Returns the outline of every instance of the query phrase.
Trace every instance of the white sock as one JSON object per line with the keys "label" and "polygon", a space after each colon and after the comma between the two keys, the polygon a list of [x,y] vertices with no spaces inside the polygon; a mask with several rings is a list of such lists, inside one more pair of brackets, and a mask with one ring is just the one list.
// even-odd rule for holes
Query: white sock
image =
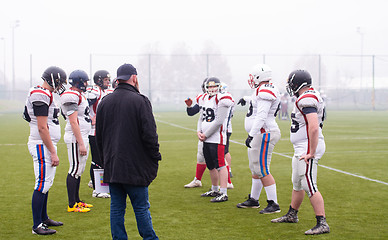
{"label": "white sock", "polygon": [[251,193],[251,198],[256,199],[254,200],[259,200],[259,197],[261,193],[263,187],[262,183],[260,179],[256,179],[252,178],[252,182]]}
{"label": "white sock", "polygon": [[216,186],[212,185],[211,189],[213,190],[211,191],[219,191],[219,186]]}
{"label": "white sock", "polygon": [[227,195],[227,188],[220,188],[220,192],[223,194]]}
{"label": "white sock", "polygon": [[278,203],[277,201],[276,184],[271,185],[266,187],[264,187],[266,192],[267,198],[267,200],[272,200],[276,203]]}

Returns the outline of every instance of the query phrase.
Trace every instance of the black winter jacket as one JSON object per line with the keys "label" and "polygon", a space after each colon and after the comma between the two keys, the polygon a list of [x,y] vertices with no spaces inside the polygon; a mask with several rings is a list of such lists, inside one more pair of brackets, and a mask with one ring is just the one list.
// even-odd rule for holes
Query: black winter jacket
{"label": "black winter jacket", "polygon": [[139,93],[137,89],[130,84],[120,83],[114,92],[104,97],[98,107],[96,118],[96,140],[104,168],[104,182],[109,183],[117,183],[128,184],[136,186],[147,186],[157,177],[158,161],[162,159],[159,150],[158,136],[156,131],[156,127],[151,104],[147,97]]}

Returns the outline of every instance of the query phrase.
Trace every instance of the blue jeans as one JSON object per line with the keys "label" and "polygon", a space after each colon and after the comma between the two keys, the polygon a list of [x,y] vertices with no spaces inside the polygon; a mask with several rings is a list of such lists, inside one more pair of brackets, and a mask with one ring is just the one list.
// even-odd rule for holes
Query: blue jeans
{"label": "blue jeans", "polygon": [[111,199],[110,219],[111,227],[111,232],[113,240],[124,239],[128,239],[127,234],[125,229],[124,220],[126,208],[126,200],[127,194],[131,201],[134,212],[136,218],[138,231],[140,235],[144,239],[159,239],[156,234],[153,228],[152,222],[151,215],[149,210],[150,206],[148,195],[148,187],[132,186],[132,185],[113,183],[109,184]]}

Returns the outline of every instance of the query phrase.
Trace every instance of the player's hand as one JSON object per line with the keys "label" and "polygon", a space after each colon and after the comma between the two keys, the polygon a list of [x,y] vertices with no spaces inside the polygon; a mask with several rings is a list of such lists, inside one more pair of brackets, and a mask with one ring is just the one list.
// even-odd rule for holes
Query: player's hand
{"label": "player's hand", "polygon": [[185,102],[188,108],[189,107],[191,106],[193,102],[191,98],[187,98],[185,101]]}
{"label": "player's hand", "polygon": [[242,98],[238,101],[237,105],[241,104],[241,106],[245,106],[246,104],[246,100],[245,102],[244,98]]}
{"label": "player's hand", "polygon": [[302,160],[304,160],[307,165],[309,164],[309,160],[314,158],[314,155],[312,154],[305,154],[307,155],[303,155],[299,158],[300,162]]}
{"label": "player's hand", "polygon": [[253,137],[248,135],[247,140],[246,138],[245,145],[249,148],[251,148],[250,144],[253,138]]}
{"label": "player's hand", "polygon": [[79,144],[79,151],[81,156],[83,156],[87,155],[87,150],[85,146],[86,145],[83,145]]}
{"label": "player's hand", "polygon": [[51,157],[51,165],[54,166],[54,167],[59,165],[59,159],[56,153],[53,154],[52,152]]}
{"label": "player's hand", "polygon": [[201,132],[197,132],[197,135],[200,141],[205,141],[207,137],[206,136],[206,135]]}

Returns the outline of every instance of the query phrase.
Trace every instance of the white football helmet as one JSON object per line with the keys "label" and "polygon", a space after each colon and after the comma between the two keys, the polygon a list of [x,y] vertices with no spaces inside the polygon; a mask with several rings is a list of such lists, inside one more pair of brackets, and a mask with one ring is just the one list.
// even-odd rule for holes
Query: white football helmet
{"label": "white football helmet", "polygon": [[228,92],[228,86],[225,82],[221,82],[220,91],[221,93],[225,93]]}
{"label": "white football helmet", "polygon": [[221,83],[219,79],[215,77],[209,77],[206,82],[205,85],[206,92],[207,92],[209,96],[213,96],[220,92],[220,89]]}
{"label": "white football helmet", "polygon": [[249,75],[248,83],[251,88],[256,88],[260,83],[261,82],[266,81],[270,81],[272,78],[272,70],[268,65],[264,64],[259,64],[254,66],[250,74]]}

